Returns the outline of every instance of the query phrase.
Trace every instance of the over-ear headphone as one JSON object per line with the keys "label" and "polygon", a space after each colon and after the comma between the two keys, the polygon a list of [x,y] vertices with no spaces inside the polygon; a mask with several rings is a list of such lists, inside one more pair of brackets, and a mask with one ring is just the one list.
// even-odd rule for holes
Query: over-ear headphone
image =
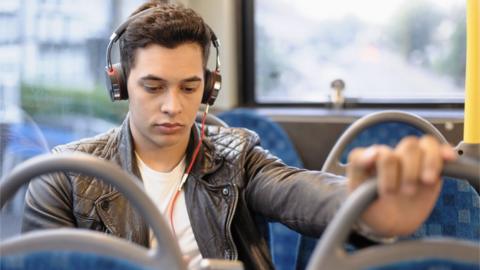
{"label": "over-ear headphone", "polygon": [[[130,17],[118,27],[112,34],[106,52],[106,82],[107,90],[112,101],[128,99],[127,80],[124,70],[121,63],[112,64],[111,57],[111,52],[113,44],[118,41],[130,23],[137,18],[153,11],[157,7],[153,7],[142,11]],[[221,88],[220,59],[219,52],[220,44],[214,32],[206,23],[205,25],[209,30],[211,34],[211,41],[216,51],[216,66],[214,71],[211,71],[205,68],[204,79],[205,84],[204,87],[204,91],[202,99],[202,103],[209,105],[213,105]]]}

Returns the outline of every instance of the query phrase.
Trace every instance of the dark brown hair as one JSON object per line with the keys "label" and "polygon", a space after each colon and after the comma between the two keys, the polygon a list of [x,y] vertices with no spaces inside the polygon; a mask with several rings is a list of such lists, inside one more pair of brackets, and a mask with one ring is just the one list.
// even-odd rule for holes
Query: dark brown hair
{"label": "dark brown hair", "polygon": [[211,44],[211,33],[209,28],[198,14],[190,8],[186,8],[180,5],[162,3],[160,0],[152,0],[143,4],[135,11],[130,15],[132,16],[146,9],[151,9],[151,11],[133,20],[126,29],[120,40],[120,50],[121,62],[127,78],[135,62],[135,53],[137,48],[144,48],[151,44],[157,44],[169,48],[174,48],[181,44],[190,42],[197,43],[202,50],[204,67],[206,65]]}

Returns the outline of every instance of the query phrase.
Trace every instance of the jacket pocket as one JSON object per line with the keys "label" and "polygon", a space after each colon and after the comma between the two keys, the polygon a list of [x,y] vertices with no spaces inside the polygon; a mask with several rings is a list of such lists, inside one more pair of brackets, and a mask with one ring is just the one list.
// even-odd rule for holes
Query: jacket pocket
{"label": "jacket pocket", "polygon": [[82,197],[74,194],[74,201],[73,214],[75,218],[77,227],[80,228],[98,231],[104,231],[106,230],[105,226],[98,216],[95,206],[94,201]]}
{"label": "jacket pocket", "polygon": [[79,228],[93,230],[101,232],[105,232],[107,231],[105,226],[101,221],[93,219],[94,218],[87,218],[82,216],[75,213],[74,214],[77,224],[78,229]]}

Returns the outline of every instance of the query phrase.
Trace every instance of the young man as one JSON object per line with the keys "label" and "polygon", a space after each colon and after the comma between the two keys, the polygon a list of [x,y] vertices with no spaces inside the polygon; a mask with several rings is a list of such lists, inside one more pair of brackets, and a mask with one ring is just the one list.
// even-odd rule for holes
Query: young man
{"label": "young man", "polygon": [[[54,148],[54,152],[83,152],[114,162],[143,181],[147,191],[171,225],[186,259],[193,268],[197,267],[201,258],[240,259],[247,269],[269,269],[273,267],[266,244],[255,225],[255,216],[259,215],[279,221],[302,233],[313,236],[319,236],[348,194],[369,177],[378,176],[380,197],[362,217],[362,223],[378,236],[385,237],[409,234],[419,227],[429,214],[438,196],[441,185],[439,174],[444,160],[454,159],[455,154],[450,147],[441,145],[431,137],[405,139],[394,149],[382,146],[374,146],[367,149],[357,149],[350,154],[347,179],[315,171],[301,170],[287,166],[259,146],[259,138],[249,130],[207,127],[202,140],[199,127],[195,123],[195,117],[201,103],[204,90],[205,71],[212,34],[201,18],[192,10],[172,5],[164,5],[154,1],[141,6],[137,12],[149,8],[153,10],[131,21],[121,39],[120,50],[127,83],[129,106],[129,114],[121,126],[98,136]],[[75,174],[53,174],[31,183],[27,192],[23,231],[45,228],[77,227],[106,232],[145,246],[155,245],[144,222],[121,194],[100,180]],[[175,193],[189,164],[193,167],[180,192]],[[194,151],[201,139],[202,143],[195,158]]]}

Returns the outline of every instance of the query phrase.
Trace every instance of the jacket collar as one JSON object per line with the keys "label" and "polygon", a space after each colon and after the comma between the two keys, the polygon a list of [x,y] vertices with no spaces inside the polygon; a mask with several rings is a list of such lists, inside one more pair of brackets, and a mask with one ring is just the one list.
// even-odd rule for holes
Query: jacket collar
{"label": "jacket collar", "polygon": [[[192,174],[200,178],[205,175],[210,174],[217,170],[220,166],[222,164],[223,160],[218,154],[213,143],[208,137],[208,131],[205,126],[205,133],[201,146],[191,173]],[[196,147],[200,141],[201,132],[201,128],[198,123],[195,123],[192,128],[191,137],[189,145],[187,148],[187,159],[190,163],[194,151]]]}
{"label": "jacket collar", "polygon": [[136,159],[134,151],[134,147],[133,138],[131,134],[129,120],[130,118],[128,113],[120,127],[120,131],[118,137],[119,142],[117,152],[118,150],[118,155],[119,163],[123,169],[141,179],[141,176],[138,168]]}
{"label": "jacket collar", "polygon": [[[118,161],[123,169],[141,179],[141,176],[137,164],[134,149],[133,138],[131,133],[128,113],[125,119],[120,127],[120,131],[117,137],[119,141],[118,152]],[[214,171],[218,169],[223,161],[218,155],[214,145],[205,133],[201,146],[191,173],[199,178],[207,174],[213,173]],[[195,123],[192,127],[191,134],[186,153],[187,166],[190,164],[194,151],[200,140],[200,136],[201,132],[199,124]],[[206,126],[205,128],[206,133],[208,133]]]}

